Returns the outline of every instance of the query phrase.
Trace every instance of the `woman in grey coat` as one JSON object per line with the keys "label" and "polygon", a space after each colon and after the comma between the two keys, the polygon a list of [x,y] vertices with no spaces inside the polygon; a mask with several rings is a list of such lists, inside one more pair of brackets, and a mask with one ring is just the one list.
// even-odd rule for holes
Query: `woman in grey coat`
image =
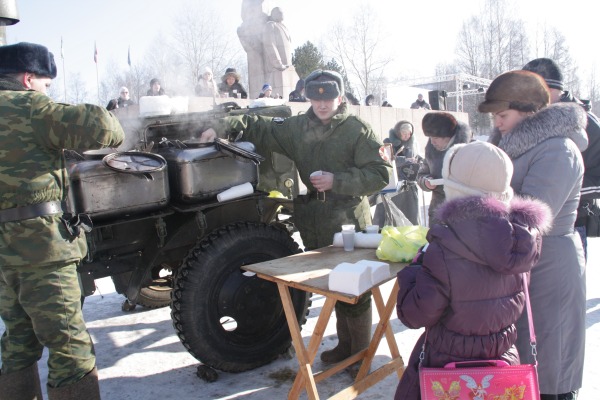
{"label": "woman in grey coat", "polygon": [[[572,103],[559,103],[548,106],[550,98],[546,83],[540,76],[528,71],[511,71],[497,77],[488,88],[485,101],[479,105],[479,111],[493,114],[495,129],[489,140],[504,150],[514,162],[514,172],[511,184],[516,193],[542,200],[550,206],[554,220],[552,228],[543,236],[541,258],[531,271],[530,294],[537,344],[537,357],[541,399],[575,399],[582,382],[585,342],[585,264],[581,241],[574,228],[584,168],[580,151],[587,148],[586,115],[582,108]],[[523,363],[533,363],[526,316],[522,316],[517,324],[518,335],[517,346]]]}

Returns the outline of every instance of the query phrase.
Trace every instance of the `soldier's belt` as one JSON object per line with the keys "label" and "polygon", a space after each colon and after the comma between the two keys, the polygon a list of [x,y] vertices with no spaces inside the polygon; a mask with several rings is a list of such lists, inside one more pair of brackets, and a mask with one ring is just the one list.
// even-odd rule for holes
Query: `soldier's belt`
{"label": "soldier's belt", "polygon": [[29,219],[47,215],[51,215],[64,212],[61,201],[52,201],[50,202],[40,203],[27,206],[12,208],[10,209],[0,210],[0,223],[2,223]]}
{"label": "soldier's belt", "polygon": [[307,194],[308,195],[303,195],[297,196],[301,199],[306,203],[311,199],[316,199],[323,202],[330,201],[348,201],[359,197],[355,196],[337,194],[329,191],[323,192],[318,192],[314,191]]}

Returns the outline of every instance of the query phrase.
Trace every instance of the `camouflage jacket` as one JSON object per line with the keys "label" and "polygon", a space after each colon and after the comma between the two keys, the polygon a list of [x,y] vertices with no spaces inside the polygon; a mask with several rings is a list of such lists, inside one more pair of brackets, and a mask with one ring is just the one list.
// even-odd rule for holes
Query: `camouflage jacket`
{"label": "camouflage jacket", "polygon": [[[0,210],[53,201],[66,201],[68,180],[62,149],[82,150],[116,146],[122,142],[125,134],[117,119],[102,107],[88,104],[74,105],[55,103],[46,94],[24,89],[14,79],[0,75]],[[0,224],[0,264],[13,266],[40,265],[66,261],[78,261],[87,253],[85,237],[74,238],[69,236],[60,219],[59,214]]]}

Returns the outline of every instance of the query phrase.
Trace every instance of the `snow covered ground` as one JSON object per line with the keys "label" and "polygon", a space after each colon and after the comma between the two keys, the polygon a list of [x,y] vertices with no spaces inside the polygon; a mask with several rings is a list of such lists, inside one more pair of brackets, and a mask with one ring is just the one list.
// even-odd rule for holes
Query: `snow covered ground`
{"label": "snow covered ground", "polygon": [[[298,366],[296,359],[281,357],[269,365],[247,372],[235,374],[219,372],[219,379],[212,383],[207,383],[196,376],[197,361],[184,348],[175,334],[171,322],[168,308],[148,310],[139,307],[133,312],[121,312],[122,296],[115,293],[109,278],[98,281],[99,292],[85,300],[84,312],[88,328],[95,342],[100,379],[102,398],[106,400],[173,399],[181,400],[196,399],[284,399],[293,380]],[[600,351],[600,247],[600,239],[591,239],[589,243],[587,322],[587,337],[584,385],[579,398],[583,400],[597,399],[600,392]],[[391,322],[402,356],[407,360],[415,341],[421,332],[407,329],[394,316]],[[392,399],[398,380],[396,375],[392,375],[361,395],[359,399]],[[326,398],[352,382],[344,372],[317,385],[321,398]],[[307,344],[324,299],[320,296],[314,296],[308,320],[303,328],[302,333]],[[319,352],[336,344],[334,316],[325,333],[324,341]],[[386,344],[382,344],[375,359],[375,367],[387,362],[390,357]],[[44,385],[47,372],[45,357],[40,363],[40,373]],[[317,355],[314,370],[319,370],[321,365]],[[391,287],[389,282],[384,287],[384,297]],[[305,392],[301,398],[306,398]]]}

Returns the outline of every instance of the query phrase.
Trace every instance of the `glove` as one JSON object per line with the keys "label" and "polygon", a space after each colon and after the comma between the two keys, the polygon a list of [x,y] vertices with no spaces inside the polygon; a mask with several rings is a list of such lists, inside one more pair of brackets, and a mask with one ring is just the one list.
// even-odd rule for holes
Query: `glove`
{"label": "glove", "polygon": [[405,179],[412,182],[416,181],[419,169],[420,169],[420,165],[418,162],[410,161],[406,161],[400,166],[400,170],[402,174],[407,178]]}

